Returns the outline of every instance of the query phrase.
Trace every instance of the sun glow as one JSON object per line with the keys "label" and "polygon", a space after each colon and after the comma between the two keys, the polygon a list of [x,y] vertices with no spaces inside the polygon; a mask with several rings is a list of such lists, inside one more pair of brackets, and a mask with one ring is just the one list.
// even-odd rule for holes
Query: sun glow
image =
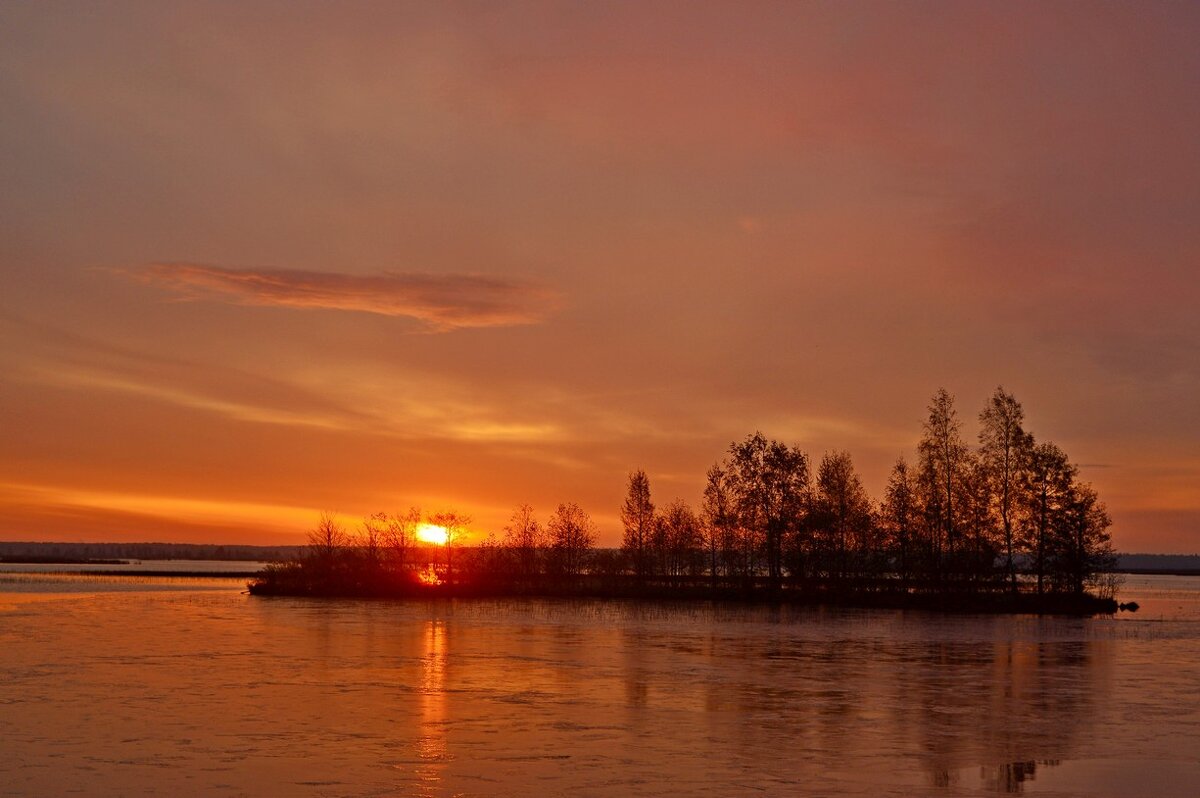
{"label": "sun glow", "polygon": [[434,586],[442,584],[442,580],[433,565],[427,565],[423,570],[417,573],[417,581],[423,585],[430,586]]}
{"label": "sun glow", "polygon": [[439,545],[444,545],[447,541],[448,533],[446,527],[426,523],[419,526],[416,531],[417,538],[422,542]]}

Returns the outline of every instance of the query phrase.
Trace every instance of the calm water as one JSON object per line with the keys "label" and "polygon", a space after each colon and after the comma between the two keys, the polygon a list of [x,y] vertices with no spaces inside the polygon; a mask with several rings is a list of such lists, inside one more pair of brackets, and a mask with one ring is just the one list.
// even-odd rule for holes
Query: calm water
{"label": "calm water", "polygon": [[208,560],[131,560],[119,563],[97,564],[61,563],[50,564],[40,563],[0,563],[0,573],[8,572],[41,573],[66,573],[83,571],[112,573],[116,574],[132,571],[180,572],[188,573],[197,572],[243,572],[249,575],[262,569],[266,563],[247,561]]}
{"label": "calm water", "polygon": [[784,610],[554,601],[371,603],[252,598],[237,580],[144,578],[25,572],[0,574],[0,795],[222,795],[375,796],[398,795],[918,795],[1193,796],[1200,792],[1200,578],[1131,577],[1121,597],[1143,603],[1137,616],[1086,620],[1021,617],[954,617],[885,611]]}

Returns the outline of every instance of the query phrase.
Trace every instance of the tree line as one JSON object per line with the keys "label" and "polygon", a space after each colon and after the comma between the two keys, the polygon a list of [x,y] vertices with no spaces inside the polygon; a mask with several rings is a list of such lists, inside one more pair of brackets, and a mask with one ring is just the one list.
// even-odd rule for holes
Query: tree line
{"label": "tree line", "polygon": [[[268,565],[250,585],[251,592],[314,595],[401,595],[436,587],[467,592],[485,592],[518,588],[532,592],[547,586],[564,587],[584,577],[602,558],[596,550],[597,528],[588,514],[575,503],[561,503],[545,524],[538,521],[531,506],[523,504],[516,509],[502,539],[493,534],[476,547],[459,545],[473,519],[454,510],[424,514],[417,506],[398,514],[377,513],[365,518],[357,531],[347,530],[332,514],[324,514],[308,536],[308,544],[298,557]],[[440,529],[445,541],[437,544],[421,541],[418,531],[425,524]]]}
{"label": "tree line", "polygon": [[996,591],[1082,594],[1089,589],[1107,590],[1102,582],[1115,563],[1109,532],[1111,521],[1093,486],[1079,479],[1079,469],[1055,443],[1039,441],[1025,429],[1023,406],[1009,393],[998,387],[980,412],[975,446],[968,444],[952,396],[943,388],[932,397],[913,461],[901,455],[892,468],[881,500],[870,498],[847,451],[826,452],[815,467],[806,452],[756,433],[730,446],[727,456],[709,468],[699,512],[676,500],[660,511],[652,502],[648,476],[641,470],[631,473],[622,514],[625,530],[622,550],[639,579],[706,575],[714,584],[765,579],[769,584],[828,589],[889,589],[952,592]]}
{"label": "tree line", "polygon": [[[391,594],[417,582],[468,591],[531,592],[570,589],[617,595],[743,595],[792,596],[1020,594],[1083,596],[1089,590],[1111,594],[1116,584],[1104,579],[1115,563],[1109,534],[1110,518],[1092,486],[1080,480],[1078,467],[1052,442],[1039,442],[1024,427],[1024,410],[1012,395],[998,387],[981,411],[975,445],[968,444],[951,395],[943,389],[933,395],[912,462],[902,455],[892,468],[881,499],[870,498],[847,451],[826,452],[815,466],[804,451],[756,432],[730,446],[726,455],[709,468],[698,509],[679,499],[657,506],[645,470],[631,472],[620,514],[625,533],[620,549],[596,549],[597,526],[578,504],[562,503],[543,525],[528,504],[518,506],[500,536],[492,534],[478,546],[457,546],[471,519],[451,511],[425,516],[418,510],[369,516],[355,534],[327,515],[312,533],[304,556],[269,568],[258,580],[261,592]],[[416,533],[423,522],[445,529],[444,545],[421,544]]]}

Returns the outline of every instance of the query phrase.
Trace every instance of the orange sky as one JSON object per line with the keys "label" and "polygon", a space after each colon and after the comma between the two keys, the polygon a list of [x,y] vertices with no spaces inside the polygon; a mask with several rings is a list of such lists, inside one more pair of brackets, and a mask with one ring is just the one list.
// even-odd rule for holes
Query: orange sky
{"label": "orange sky", "polygon": [[876,496],[894,457],[913,448],[929,396],[941,385],[953,392],[968,428],[997,383],[1023,401],[1030,430],[1065,447],[1110,505],[1119,550],[1200,552],[1200,34],[1200,7],[1182,3],[858,3],[147,4],[3,4],[0,17],[0,538],[295,542],[325,509],[353,516],[414,505],[473,513],[477,530],[498,529],[520,501],[547,515],[559,501],[577,501],[599,522],[603,544],[620,539],[616,513],[630,468],[646,468],[658,501],[698,499],[705,468],[755,428],[808,450],[849,449]]}

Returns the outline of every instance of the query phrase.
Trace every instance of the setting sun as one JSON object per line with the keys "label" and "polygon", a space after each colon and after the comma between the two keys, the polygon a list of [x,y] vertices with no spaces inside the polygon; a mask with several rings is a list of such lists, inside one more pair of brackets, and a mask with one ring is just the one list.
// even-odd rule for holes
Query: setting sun
{"label": "setting sun", "polygon": [[440,545],[444,545],[447,541],[448,533],[445,527],[427,523],[421,525],[417,528],[416,535],[419,540],[426,543]]}

